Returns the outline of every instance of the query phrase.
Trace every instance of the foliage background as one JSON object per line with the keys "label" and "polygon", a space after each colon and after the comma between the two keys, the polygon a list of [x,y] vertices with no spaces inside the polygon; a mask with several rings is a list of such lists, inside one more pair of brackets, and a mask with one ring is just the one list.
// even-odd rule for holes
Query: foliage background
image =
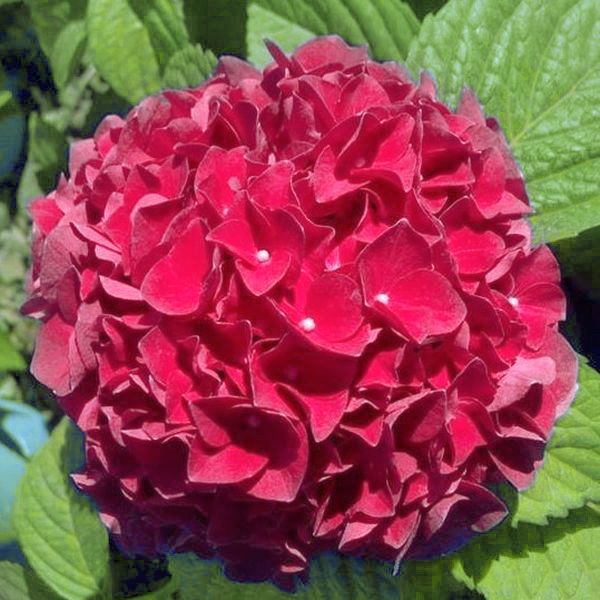
{"label": "foliage background", "polygon": [[288,50],[316,34],[337,33],[353,44],[368,43],[375,59],[405,61],[415,76],[424,68],[434,73],[443,99],[454,105],[464,82],[475,88],[488,114],[498,115],[527,179],[529,191],[537,211],[532,220],[537,239],[548,241],[561,262],[570,313],[563,332],[582,357],[579,394],[573,409],[558,424],[543,469],[534,486],[519,498],[508,488],[503,493],[512,510],[511,518],[493,532],[475,540],[457,554],[439,560],[404,565],[398,578],[391,578],[389,566],[325,556],[314,562],[311,584],[298,592],[300,598],[488,598],[591,599],[600,583],[600,380],[600,269],[600,5],[591,0],[391,0],[0,0],[0,469],[0,600],[123,598],[281,598],[285,595],[266,584],[243,586],[224,581],[216,564],[200,563],[190,556],[142,560],[123,556],[110,543],[90,503],[73,489],[66,475],[81,463],[81,440],[76,429],[62,420],[54,399],[27,374],[36,326],[18,316],[28,261],[29,221],[26,210],[28,200],[51,190],[66,167],[69,142],[90,135],[103,116],[112,112],[124,116],[132,104],[162,88],[197,85],[209,74],[218,55],[230,52],[262,66],[269,60],[261,40],[272,38]]}

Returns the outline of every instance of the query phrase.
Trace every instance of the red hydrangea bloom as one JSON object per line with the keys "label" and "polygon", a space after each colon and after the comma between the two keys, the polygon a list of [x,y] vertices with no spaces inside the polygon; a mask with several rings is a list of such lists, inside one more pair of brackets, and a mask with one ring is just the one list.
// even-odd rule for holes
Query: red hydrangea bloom
{"label": "red hydrangea bloom", "polygon": [[576,358],[556,327],[566,312],[557,263],[546,246],[533,247],[525,215],[531,211],[522,178],[495,120],[484,117],[475,98],[467,91],[456,114],[436,99],[433,83],[425,76],[417,86],[397,64],[372,62],[363,48],[350,48],[335,36],[313,40],[289,56],[270,46],[275,61],[260,72],[236,58],[222,58],[213,77],[196,89],[166,92],[146,99],[125,118],[106,117],[93,138],[75,143],[70,151],[70,179],[61,178],[56,190],[30,205],[34,222],[33,263],[24,312],[43,321],[32,365],[33,374],[55,392],[66,412],[85,433],[87,464],[75,483],[96,499],[104,521],[125,550],[146,554],[189,551],[223,560],[227,575],[240,581],[269,579],[291,589],[297,575],[306,576],[310,557],[324,550],[394,561],[442,554],[503,519],[507,508],[490,489],[504,481],[521,490],[531,484],[555,420],[567,409],[576,389]]}

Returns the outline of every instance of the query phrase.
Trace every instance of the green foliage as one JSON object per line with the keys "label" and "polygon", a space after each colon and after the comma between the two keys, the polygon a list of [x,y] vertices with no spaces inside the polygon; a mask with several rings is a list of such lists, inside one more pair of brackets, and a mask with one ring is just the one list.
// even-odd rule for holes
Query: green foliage
{"label": "green foliage", "polygon": [[47,116],[36,113],[32,113],[29,119],[28,126],[29,139],[27,160],[19,186],[17,196],[19,205],[25,207],[30,200],[48,192],[55,186],[60,172],[65,170],[67,160],[68,144],[64,134]]}
{"label": "green foliage", "polygon": [[581,600],[595,598],[600,581],[600,514],[589,508],[582,508],[569,514],[568,518],[555,520],[545,527],[524,524],[515,529],[507,522],[491,533],[475,539],[455,557],[454,574],[469,586],[484,594],[487,600],[523,599],[534,600]]}
{"label": "green foliage", "polygon": [[[179,87],[179,82],[185,79],[186,85],[199,82],[198,73],[203,78],[210,72],[211,54],[205,54],[201,49],[190,45],[182,14],[171,0],[89,0],[87,19],[90,46],[94,65],[117,93],[130,102],[135,103],[145,96],[160,90],[164,81],[167,86]],[[184,64],[189,59],[192,65]]]}
{"label": "green foliage", "polygon": [[32,21],[37,33],[40,44],[50,63],[55,83],[60,87],[64,86],[72,75],[79,63],[85,47],[85,24],[84,20],[87,0],[25,0],[30,10]]}
{"label": "green foliage", "polygon": [[151,35],[127,0],[90,0],[87,17],[90,47],[94,62],[101,74],[118,94],[134,104],[146,95],[156,92],[160,87],[160,68],[151,40]]}
{"label": "green foliage", "polygon": [[164,88],[177,88],[193,87],[199,85],[206,77],[210,75],[216,64],[216,58],[211,51],[203,51],[201,45],[188,44],[173,54],[166,66],[162,82]]}
{"label": "green foliage", "polygon": [[408,4],[398,0],[372,0],[368,2],[361,0],[251,0],[248,10],[247,45],[249,59],[257,65],[264,66],[267,57],[260,47],[264,38],[269,38],[278,43],[286,50],[291,50],[296,45],[315,35],[338,34],[352,44],[368,44],[372,56],[380,60],[402,60],[406,57],[409,46],[419,27],[418,21]]}
{"label": "green foliage", "polygon": [[27,367],[23,358],[8,338],[7,334],[0,331],[0,371],[18,371],[23,370]]}
{"label": "green foliage", "polygon": [[497,117],[525,174],[529,192],[537,211],[532,220],[538,239],[553,241],[572,236],[589,227],[600,224],[600,118],[600,4],[595,0],[505,0],[453,0],[435,15],[426,18],[409,54],[408,63],[415,73],[422,69],[430,70],[436,78],[442,98],[455,104],[465,84],[475,89],[487,113]]}
{"label": "green foliage", "polygon": [[185,21],[191,40],[199,43],[206,48],[210,48],[218,57],[222,54],[232,54],[242,57],[246,55],[246,17],[247,0],[220,0],[216,2],[211,2],[192,0],[184,0],[184,7]]}
{"label": "green foliage", "polygon": [[[300,585],[293,597],[299,600],[369,600],[373,598],[380,600],[395,600],[399,598],[441,600],[476,597],[465,585],[454,578],[451,572],[451,563],[447,560],[405,563],[397,577],[392,576],[393,565],[355,559],[344,558],[331,554],[325,554],[311,562],[310,580],[308,585]],[[179,586],[182,600],[219,600],[223,598],[241,600],[252,600],[258,597],[264,600],[284,600],[290,596],[267,583],[247,584],[234,583],[224,578],[221,568],[213,561],[203,561],[191,554],[170,556],[169,567]]]}
{"label": "green foliage", "polygon": [[447,0],[406,0],[411,7],[419,19],[423,19],[428,14],[436,12],[445,4]]}
{"label": "green foliage", "polygon": [[26,568],[18,564],[2,561],[0,564],[0,600],[58,600],[57,596],[43,584],[31,569]]}
{"label": "green foliage", "polygon": [[[0,120],[2,120],[13,115],[14,114],[19,112],[18,104],[14,100],[13,96],[10,91],[6,90],[0,90]],[[0,155],[0,161],[2,158]]]}
{"label": "green foliage", "polygon": [[314,33],[305,28],[293,23],[256,3],[251,3],[248,8],[247,36],[248,60],[258,67],[262,67],[273,60],[264,44],[265,40],[272,40],[278,43],[284,51],[290,52],[303,43],[314,37]]}
{"label": "green foliage", "polygon": [[54,430],[48,442],[32,460],[20,486],[14,511],[14,521],[21,547],[27,559],[37,574],[53,591],[70,600],[87,599],[97,596],[106,596],[110,580],[108,576],[108,544],[107,533],[90,501],[76,491],[68,475],[82,463],[81,435],[65,418]]}
{"label": "green foliage", "polygon": [[0,562],[0,600],[27,600],[29,596],[23,567],[19,565],[7,562]]}
{"label": "green foliage", "polygon": [[25,320],[19,313],[19,308],[24,300],[23,280],[26,272],[26,260],[29,250],[29,240],[24,218],[10,219],[7,206],[0,204],[0,277],[0,370],[21,371],[26,368],[26,361],[23,357],[23,353],[28,353],[32,345],[33,334],[37,327],[31,320]]}

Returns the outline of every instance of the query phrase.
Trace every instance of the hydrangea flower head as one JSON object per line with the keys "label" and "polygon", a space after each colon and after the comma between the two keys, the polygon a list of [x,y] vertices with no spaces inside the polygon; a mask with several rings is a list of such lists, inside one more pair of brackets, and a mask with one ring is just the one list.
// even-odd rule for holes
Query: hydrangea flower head
{"label": "hydrangea flower head", "polygon": [[398,64],[371,62],[364,48],[351,48],[334,36],[312,40],[289,56],[270,45],[274,61],[261,72],[233,57],[222,58],[213,77],[195,89],[167,92],[145,99],[123,119],[107,116],[92,138],[72,145],[68,179],[62,177],[55,191],[31,204],[34,223],[33,262],[24,312],[43,321],[32,365],[33,374],[56,393],[64,409],[86,434],[86,467],[74,481],[95,499],[116,541],[132,553],[192,552],[224,561],[227,576],[240,581],[271,580],[287,590],[308,573],[310,557],[327,550],[393,561],[439,555],[503,520],[507,508],[491,489],[506,481],[521,491],[532,483],[555,419],[567,409],[575,392],[576,359],[556,327],[566,314],[558,265],[547,246],[532,247],[526,216],[531,210],[521,174],[494,119],[485,118],[474,96],[466,91],[456,113],[436,99],[434,85],[425,75],[416,86]]}

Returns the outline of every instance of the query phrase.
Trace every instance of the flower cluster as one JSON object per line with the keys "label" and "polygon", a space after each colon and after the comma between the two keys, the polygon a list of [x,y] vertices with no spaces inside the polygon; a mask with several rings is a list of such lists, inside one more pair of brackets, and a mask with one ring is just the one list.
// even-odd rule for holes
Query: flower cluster
{"label": "flower cluster", "polygon": [[351,48],[333,36],[313,40],[289,56],[270,45],[274,61],[261,72],[236,58],[222,58],[213,77],[195,90],[168,91],[145,100],[123,119],[107,116],[94,135],[71,146],[69,179],[62,178],[54,192],[30,205],[34,222],[33,263],[24,312],[43,321],[32,365],[33,374],[56,393],[65,411],[85,433],[87,463],[75,483],[97,500],[103,520],[124,549],[141,554],[188,551],[223,560],[228,577],[244,581],[269,579],[289,590],[298,575],[306,576],[312,555],[327,550],[394,561],[440,555],[501,521],[507,509],[490,488],[505,481],[522,490],[531,483],[555,419],[567,409],[575,391],[576,359],[556,327],[566,312],[557,263],[546,246],[532,248],[530,230],[523,216],[531,211],[522,178],[496,121],[484,117],[474,96],[466,91],[456,114],[436,99],[433,82],[425,76],[416,86],[398,64],[371,62],[364,48]]}

